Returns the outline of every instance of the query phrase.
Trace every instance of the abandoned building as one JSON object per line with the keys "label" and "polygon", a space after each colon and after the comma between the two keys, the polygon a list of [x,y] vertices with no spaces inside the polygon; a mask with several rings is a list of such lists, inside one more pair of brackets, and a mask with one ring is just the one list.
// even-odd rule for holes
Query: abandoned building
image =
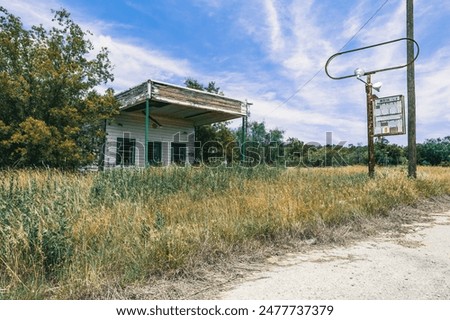
{"label": "abandoned building", "polygon": [[120,104],[120,114],[112,121],[106,122],[105,129],[107,135],[103,150],[102,168],[108,168],[129,166],[144,167],[151,165],[166,166],[173,164],[194,163],[195,127],[240,118],[246,123],[246,102],[241,101],[220,95],[152,80],[149,80],[115,96]]}

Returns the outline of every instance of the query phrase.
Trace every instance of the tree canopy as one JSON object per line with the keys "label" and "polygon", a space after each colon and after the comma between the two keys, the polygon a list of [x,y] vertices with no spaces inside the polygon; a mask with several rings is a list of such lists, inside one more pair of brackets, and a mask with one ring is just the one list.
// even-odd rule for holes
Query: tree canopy
{"label": "tree canopy", "polygon": [[450,166],[450,136],[443,137],[445,138],[429,139],[425,140],[425,142],[421,144],[418,144],[418,162],[423,165],[441,165]]}
{"label": "tree canopy", "polygon": [[53,26],[47,30],[41,25],[25,29],[20,18],[9,13],[4,7],[0,8],[0,167],[11,167],[42,166],[49,167],[72,168],[92,163],[96,160],[100,146],[104,137],[103,123],[119,111],[112,89],[103,94],[98,93],[95,88],[113,80],[112,67],[106,48],[102,48],[95,54],[93,45],[88,38],[90,33],[81,29],[70,17],[70,13],[65,10],[54,11]]}
{"label": "tree canopy", "polygon": [[[237,159],[232,158],[237,156],[233,155],[233,148],[236,143],[234,135],[227,122],[220,123],[216,123],[208,125],[204,125],[196,127],[196,140],[197,144],[196,151],[196,162],[201,163],[205,163],[210,165],[214,162],[221,163],[225,161],[230,162]],[[221,95],[225,95],[216,84],[214,81],[210,81],[207,86],[202,84],[196,80],[188,77],[185,81],[186,87],[193,89],[204,91]],[[236,158],[239,159],[239,154]]]}

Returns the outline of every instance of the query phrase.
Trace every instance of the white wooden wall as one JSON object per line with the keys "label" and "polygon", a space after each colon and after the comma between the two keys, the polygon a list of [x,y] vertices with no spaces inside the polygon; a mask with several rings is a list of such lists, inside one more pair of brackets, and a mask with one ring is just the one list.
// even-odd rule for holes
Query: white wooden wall
{"label": "white wooden wall", "polygon": [[[136,140],[135,159],[135,166],[144,167],[145,157],[145,115],[140,111],[135,112],[122,112],[113,122],[106,125],[106,131],[107,135],[106,139],[105,158],[105,168],[116,167],[116,153],[117,137],[124,137]],[[192,122],[182,120],[178,119],[155,117],[162,127],[156,126],[154,122],[150,120],[149,133],[148,142],[157,141],[162,142],[162,161],[165,166],[170,165],[171,161],[171,142],[175,142],[186,143],[187,149],[186,154],[192,164],[194,157],[194,127]]]}

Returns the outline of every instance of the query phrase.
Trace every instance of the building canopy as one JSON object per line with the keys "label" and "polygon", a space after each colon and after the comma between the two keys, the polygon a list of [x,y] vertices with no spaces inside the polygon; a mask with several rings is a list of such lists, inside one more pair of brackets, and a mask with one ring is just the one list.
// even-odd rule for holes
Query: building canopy
{"label": "building canopy", "polygon": [[189,88],[174,85],[152,80],[149,80],[141,84],[119,94],[115,96],[121,104],[120,108],[122,112],[141,112],[145,113],[146,102],[149,98],[150,112],[151,116],[156,118],[159,117],[183,119],[193,122],[194,126],[209,124],[233,119],[240,118],[246,115],[246,109],[245,102],[223,96]]}

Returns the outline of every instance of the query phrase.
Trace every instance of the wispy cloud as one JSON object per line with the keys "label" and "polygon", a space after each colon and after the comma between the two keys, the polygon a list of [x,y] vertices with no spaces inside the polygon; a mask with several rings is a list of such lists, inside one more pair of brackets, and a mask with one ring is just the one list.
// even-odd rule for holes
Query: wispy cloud
{"label": "wispy cloud", "polygon": [[284,49],[284,40],[282,36],[281,27],[279,21],[278,13],[273,0],[264,0],[264,7],[267,17],[268,32],[270,36],[271,51],[276,53],[280,52],[280,50]]}
{"label": "wispy cloud", "polygon": [[53,24],[51,20],[52,17],[51,10],[60,10],[63,6],[61,2],[56,0],[49,0],[44,3],[40,2],[31,2],[22,0],[10,1],[0,0],[0,5],[4,7],[11,13],[16,15],[20,17],[25,26],[39,25],[41,24],[47,27]]}
{"label": "wispy cloud", "polygon": [[294,79],[308,75],[320,65],[323,59],[331,50],[329,43],[323,35],[317,20],[317,13],[312,10],[313,1],[296,1],[282,2],[270,0],[265,0],[263,8],[263,15],[256,11],[261,10],[256,6],[248,7],[249,12],[245,16],[258,16],[258,18],[253,19],[249,22],[253,26],[247,29],[250,35],[264,48],[266,48],[268,55],[274,63],[278,64],[284,69],[283,74]]}
{"label": "wispy cloud", "polygon": [[[450,123],[449,97],[450,79],[448,75],[450,71],[450,46],[446,46],[438,51],[429,59],[425,62],[417,65],[417,81],[418,105],[421,106],[418,110],[418,117],[423,122],[433,125],[444,120]],[[448,134],[450,134],[450,130],[448,130]]]}
{"label": "wispy cloud", "polygon": [[94,38],[96,44],[101,46],[106,47],[110,50],[110,57],[115,69],[115,78],[114,87],[118,90],[123,90],[131,87],[150,78],[158,79],[167,81],[176,78],[183,78],[189,74],[195,74],[186,59],[175,59],[153,48],[147,48],[141,45],[132,44],[128,41],[120,39],[116,39],[109,36],[101,35]]}

